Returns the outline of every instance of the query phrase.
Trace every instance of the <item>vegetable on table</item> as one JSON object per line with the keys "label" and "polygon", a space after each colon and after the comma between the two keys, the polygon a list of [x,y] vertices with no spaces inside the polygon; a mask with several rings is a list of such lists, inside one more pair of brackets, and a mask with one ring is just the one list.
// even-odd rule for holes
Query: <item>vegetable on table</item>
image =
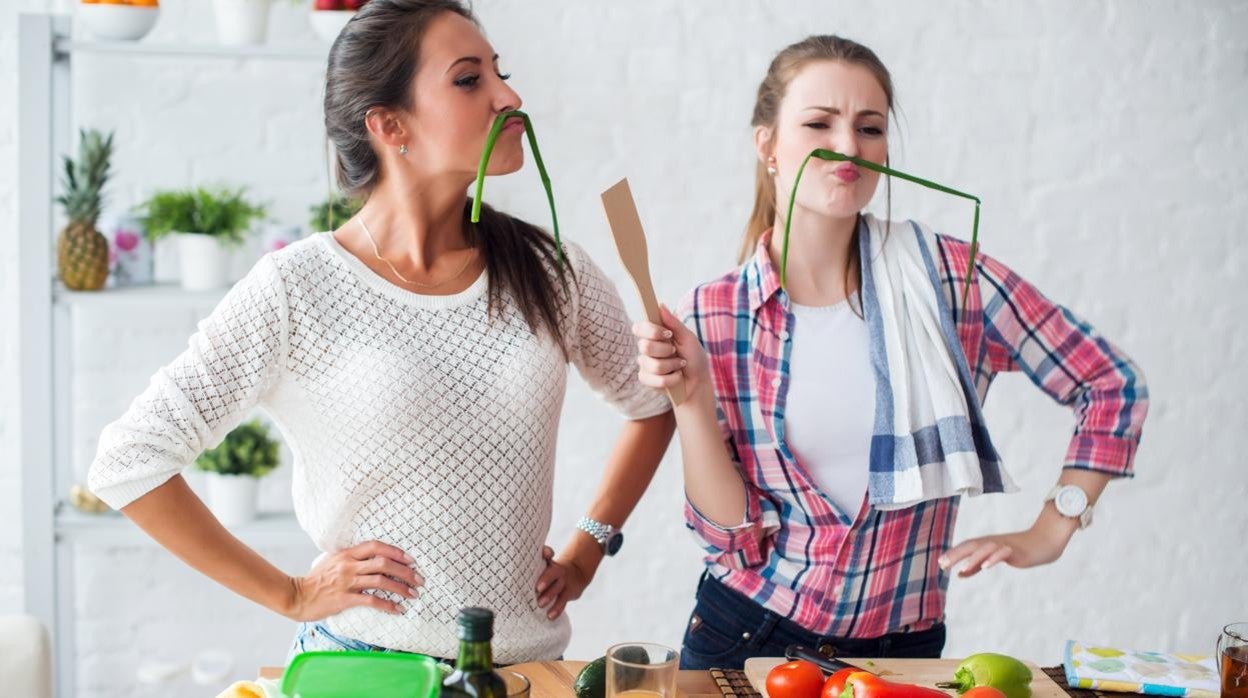
{"label": "vegetable on table", "polygon": [[979,653],[968,657],[956,667],[954,681],[938,684],[941,688],[953,688],[960,694],[967,695],[973,689],[981,687],[990,687],[1000,690],[1008,698],[1031,698],[1031,690],[1032,672],[1024,663],[1010,656],[994,653]]}
{"label": "vegetable on table", "polygon": [[846,681],[850,675],[861,671],[856,668],[851,667],[849,668],[841,669],[831,674],[825,682],[821,692],[820,698],[839,698],[844,690]]}
{"label": "vegetable on table", "polygon": [[860,671],[852,674],[846,679],[841,698],[949,698],[948,694],[938,690],[917,685],[891,682],[869,673]]}
{"label": "vegetable on table", "polygon": [[768,698],[819,698],[825,683],[822,670],[812,662],[797,660],[781,664],[771,669],[766,678],[766,687]]}

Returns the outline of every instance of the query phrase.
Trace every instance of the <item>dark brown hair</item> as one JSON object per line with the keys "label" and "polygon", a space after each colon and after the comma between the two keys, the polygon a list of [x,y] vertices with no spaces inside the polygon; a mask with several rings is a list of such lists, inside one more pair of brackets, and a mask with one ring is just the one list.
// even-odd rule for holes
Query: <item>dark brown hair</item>
{"label": "dark brown hair", "polygon": [[[374,106],[409,110],[412,106],[411,84],[417,72],[421,39],[431,20],[449,11],[480,25],[470,9],[456,0],[370,0],[354,15],[331,46],[327,67],[324,110],[326,134],[334,148],[334,171],[339,186],[347,195],[366,200],[380,176],[380,161],[370,141],[364,117]],[[490,314],[497,310],[505,293],[511,295],[530,329],[536,334],[547,330],[567,357],[569,351],[561,329],[556,282],[566,288],[569,271],[557,265],[555,243],[551,236],[536,226],[483,205],[479,223],[469,222],[472,200],[466,197],[464,219],[469,243],[479,247],[486,262]]]}
{"label": "dark brown hair", "polygon": [[[751,126],[775,128],[780,104],[792,79],[808,64],[819,61],[837,61],[864,67],[877,79],[887,98],[888,111],[892,115],[894,108],[894,93],[890,73],[872,50],[856,42],[834,35],[812,35],[781,50],[772,61],[765,77],[759,86],[751,122]],[[740,253],[740,261],[744,262],[753,256],[761,235],[775,224],[777,212],[776,190],[773,177],[768,173],[766,164],[759,161],[756,171],[755,202],[748,221]],[[845,279],[848,286],[855,277],[861,286],[857,228],[850,243]],[[886,188],[890,211],[886,218],[891,217],[891,178],[886,176]]]}

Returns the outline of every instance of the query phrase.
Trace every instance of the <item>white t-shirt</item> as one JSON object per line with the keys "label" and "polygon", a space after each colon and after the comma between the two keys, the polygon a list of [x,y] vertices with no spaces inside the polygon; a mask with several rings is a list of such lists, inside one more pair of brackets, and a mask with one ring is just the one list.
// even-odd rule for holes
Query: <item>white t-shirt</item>
{"label": "white t-shirt", "polygon": [[869,473],[869,460],[875,409],[875,383],[869,356],[869,336],[866,324],[847,300],[832,306],[815,307],[790,304],[795,319],[790,356],[790,381],[785,403],[785,439],[790,449],[821,491],[851,519],[856,516],[865,500]]}

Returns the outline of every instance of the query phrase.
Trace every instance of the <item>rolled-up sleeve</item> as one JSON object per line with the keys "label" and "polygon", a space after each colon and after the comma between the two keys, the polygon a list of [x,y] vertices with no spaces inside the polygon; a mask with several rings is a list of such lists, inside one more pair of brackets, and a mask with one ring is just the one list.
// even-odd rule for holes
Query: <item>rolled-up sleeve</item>
{"label": "rolled-up sleeve", "polygon": [[[686,498],[685,507],[686,524],[709,557],[728,568],[739,569],[759,566],[766,561],[766,541],[780,526],[779,512],[775,504],[745,474],[733,435],[721,405],[716,404],[717,421],[726,451],[735,464],[745,486],[745,512],[742,523],[728,528],[709,519]],[[702,319],[698,313],[697,288],[681,300],[677,307],[677,315],[686,326],[690,328],[705,346]],[[717,401],[721,399],[720,386],[716,385]]]}

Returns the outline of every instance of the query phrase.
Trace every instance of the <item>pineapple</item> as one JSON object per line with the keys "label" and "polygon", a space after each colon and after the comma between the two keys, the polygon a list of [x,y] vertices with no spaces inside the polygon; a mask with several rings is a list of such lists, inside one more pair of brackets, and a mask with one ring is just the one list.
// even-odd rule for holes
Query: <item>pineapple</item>
{"label": "pineapple", "polygon": [[62,183],[63,194],[55,200],[64,207],[69,222],[59,236],[57,247],[58,273],[66,287],[72,290],[99,290],[106,282],[109,264],[109,246],[107,240],[95,227],[100,213],[102,201],[101,191],[108,180],[113,137],[111,133],[106,137],[96,130],[82,130],[80,134],[79,158],[77,164],[66,155],[64,177]]}

